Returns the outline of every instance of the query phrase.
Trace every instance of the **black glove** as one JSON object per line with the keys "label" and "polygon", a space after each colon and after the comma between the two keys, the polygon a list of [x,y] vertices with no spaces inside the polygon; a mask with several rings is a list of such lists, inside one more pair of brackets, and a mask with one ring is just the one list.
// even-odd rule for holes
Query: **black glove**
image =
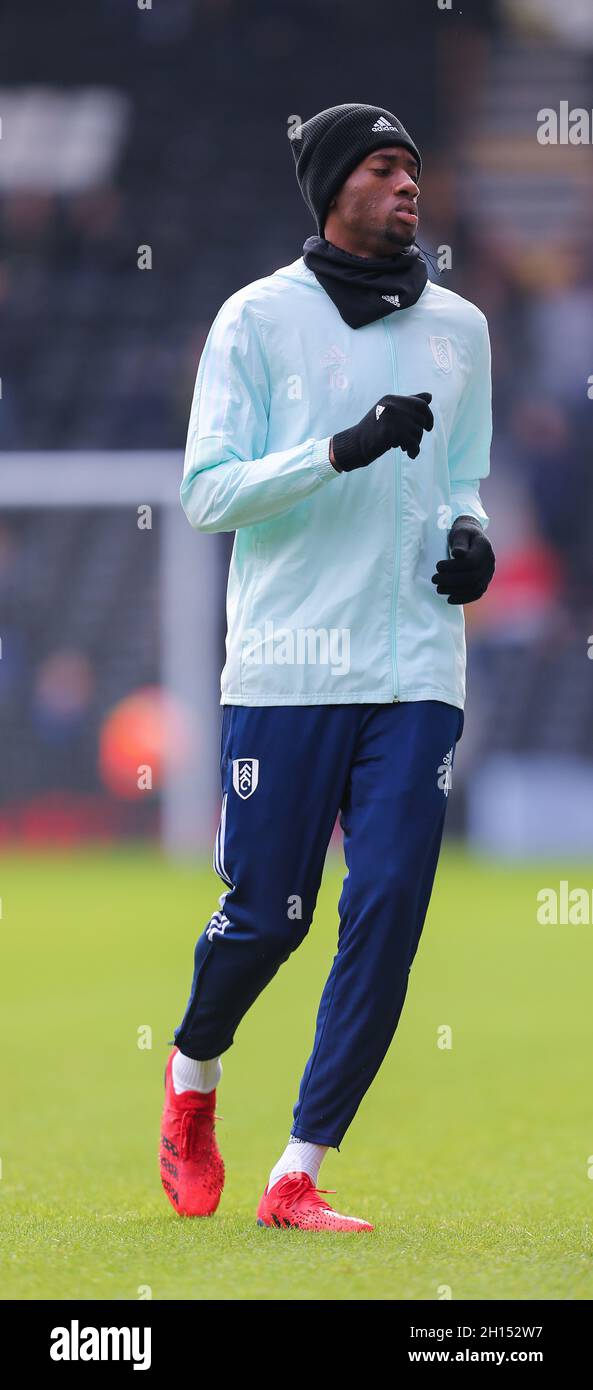
{"label": "black glove", "polygon": [[333,455],[337,469],[342,472],[366,466],[393,447],[400,447],[412,458],[416,458],[419,453],[423,430],[432,431],[434,420],[429,404],[432,398],[431,393],[421,393],[410,396],[384,395],[358,424],[335,435],[332,440]]}
{"label": "black glove", "polygon": [[487,589],[495,570],[495,556],[491,545],[478,522],[470,516],[460,516],[454,522],[448,537],[450,559],[439,561],[436,566],[437,573],[432,576],[432,582],[437,585],[437,593],[448,595],[448,604],[467,604],[480,598]]}

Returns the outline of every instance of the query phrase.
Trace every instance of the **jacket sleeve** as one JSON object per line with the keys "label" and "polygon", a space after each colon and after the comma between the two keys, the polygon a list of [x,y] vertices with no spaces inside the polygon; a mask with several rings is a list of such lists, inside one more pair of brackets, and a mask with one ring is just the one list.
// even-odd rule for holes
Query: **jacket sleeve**
{"label": "jacket sleeve", "polygon": [[251,306],[233,296],[224,304],[212,326],[201,357],[192,404],[181,488],[181,503],[192,527],[205,532],[231,531],[276,517],[312,494],[329,480],[338,476],[329,459],[329,436],[321,441],[311,438],[284,451],[266,453],[270,396],[269,370],[258,324]]}
{"label": "jacket sleeve", "polygon": [[486,529],[489,519],[481,502],[479,488],[480,480],[488,476],[490,469],[490,452],[492,428],[491,354],[487,320],[480,313],[477,332],[471,352],[470,369],[453,424],[448,452],[451,494],[451,525],[458,515],[471,515]]}

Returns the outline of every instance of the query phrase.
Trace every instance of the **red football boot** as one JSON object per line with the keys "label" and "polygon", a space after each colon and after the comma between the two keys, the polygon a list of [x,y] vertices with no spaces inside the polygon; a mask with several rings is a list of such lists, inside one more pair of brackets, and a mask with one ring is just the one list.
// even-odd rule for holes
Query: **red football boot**
{"label": "red football boot", "polygon": [[267,1186],[260,1201],[257,1213],[257,1225],[287,1228],[292,1227],[304,1230],[349,1233],[374,1230],[370,1223],[356,1217],[344,1216],[334,1211],[321,1194],[325,1191],[317,1189],[308,1174],[301,1172],[292,1172],[279,1179],[269,1193]]}
{"label": "red football boot", "polygon": [[161,1126],[160,1167],[162,1185],[172,1205],[179,1214],[189,1216],[210,1216],[218,1207],[224,1184],[224,1165],[215,1136],[215,1106],[216,1092],[202,1093],[189,1090],[176,1095],[172,1077],[172,1062],[178,1049],[174,1048],[168,1061],[165,1074],[165,1101]]}

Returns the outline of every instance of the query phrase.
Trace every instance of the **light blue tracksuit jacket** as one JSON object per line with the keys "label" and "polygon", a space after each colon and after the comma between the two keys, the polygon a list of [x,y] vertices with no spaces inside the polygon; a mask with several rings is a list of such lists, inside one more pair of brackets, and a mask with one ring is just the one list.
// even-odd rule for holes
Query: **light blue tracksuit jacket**
{"label": "light blue tracksuit jacket", "polygon": [[[191,526],[204,532],[236,531],[227,593],[227,657],[222,676],[221,704],[292,705],[438,700],[463,708],[465,697],[465,644],[463,607],[450,605],[430,581],[437,561],[447,557],[447,532],[456,516],[468,513],[487,526],[478,483],[488,474],[491,437],[490,348],[486,318],[473,304],[429,280],[416,305],[356,330],[351,329],[301,258],[233,294],[223,305],[211,329],[200,361],[190,418],[181,499]],[[339,475],[329,461],[330,436],[355,423],[385,394],[410,394],[431,391],[434,431],[425,434],[416,460],[394,448],[366,468]]]}

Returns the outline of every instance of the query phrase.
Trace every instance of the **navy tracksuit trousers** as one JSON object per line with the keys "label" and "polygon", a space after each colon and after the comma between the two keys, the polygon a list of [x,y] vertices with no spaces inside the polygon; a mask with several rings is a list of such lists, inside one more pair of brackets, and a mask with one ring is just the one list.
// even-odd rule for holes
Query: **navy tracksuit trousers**
{"label": "navy tracksuit trousers", "polygon": [[213,1058],[230,1048],[237,1026],[258,995],[302,941],[311,924],[330,837],[339,813],[347,871],[339,904],[338,948],[320,1002],[313,1048],[302,1078],[291,1132],[311,1142],[338,1147],[382,1061],[396,1030],[432,889],[439,854],[456,743],[463,732],[463,711],[445,702],[430,700],[392,704],[270,707],[224,706],[221,747],[222,809],[213,862],[227,890],[197,943],[191,997],[174,1041],[185,1054],[196,1059]]}

